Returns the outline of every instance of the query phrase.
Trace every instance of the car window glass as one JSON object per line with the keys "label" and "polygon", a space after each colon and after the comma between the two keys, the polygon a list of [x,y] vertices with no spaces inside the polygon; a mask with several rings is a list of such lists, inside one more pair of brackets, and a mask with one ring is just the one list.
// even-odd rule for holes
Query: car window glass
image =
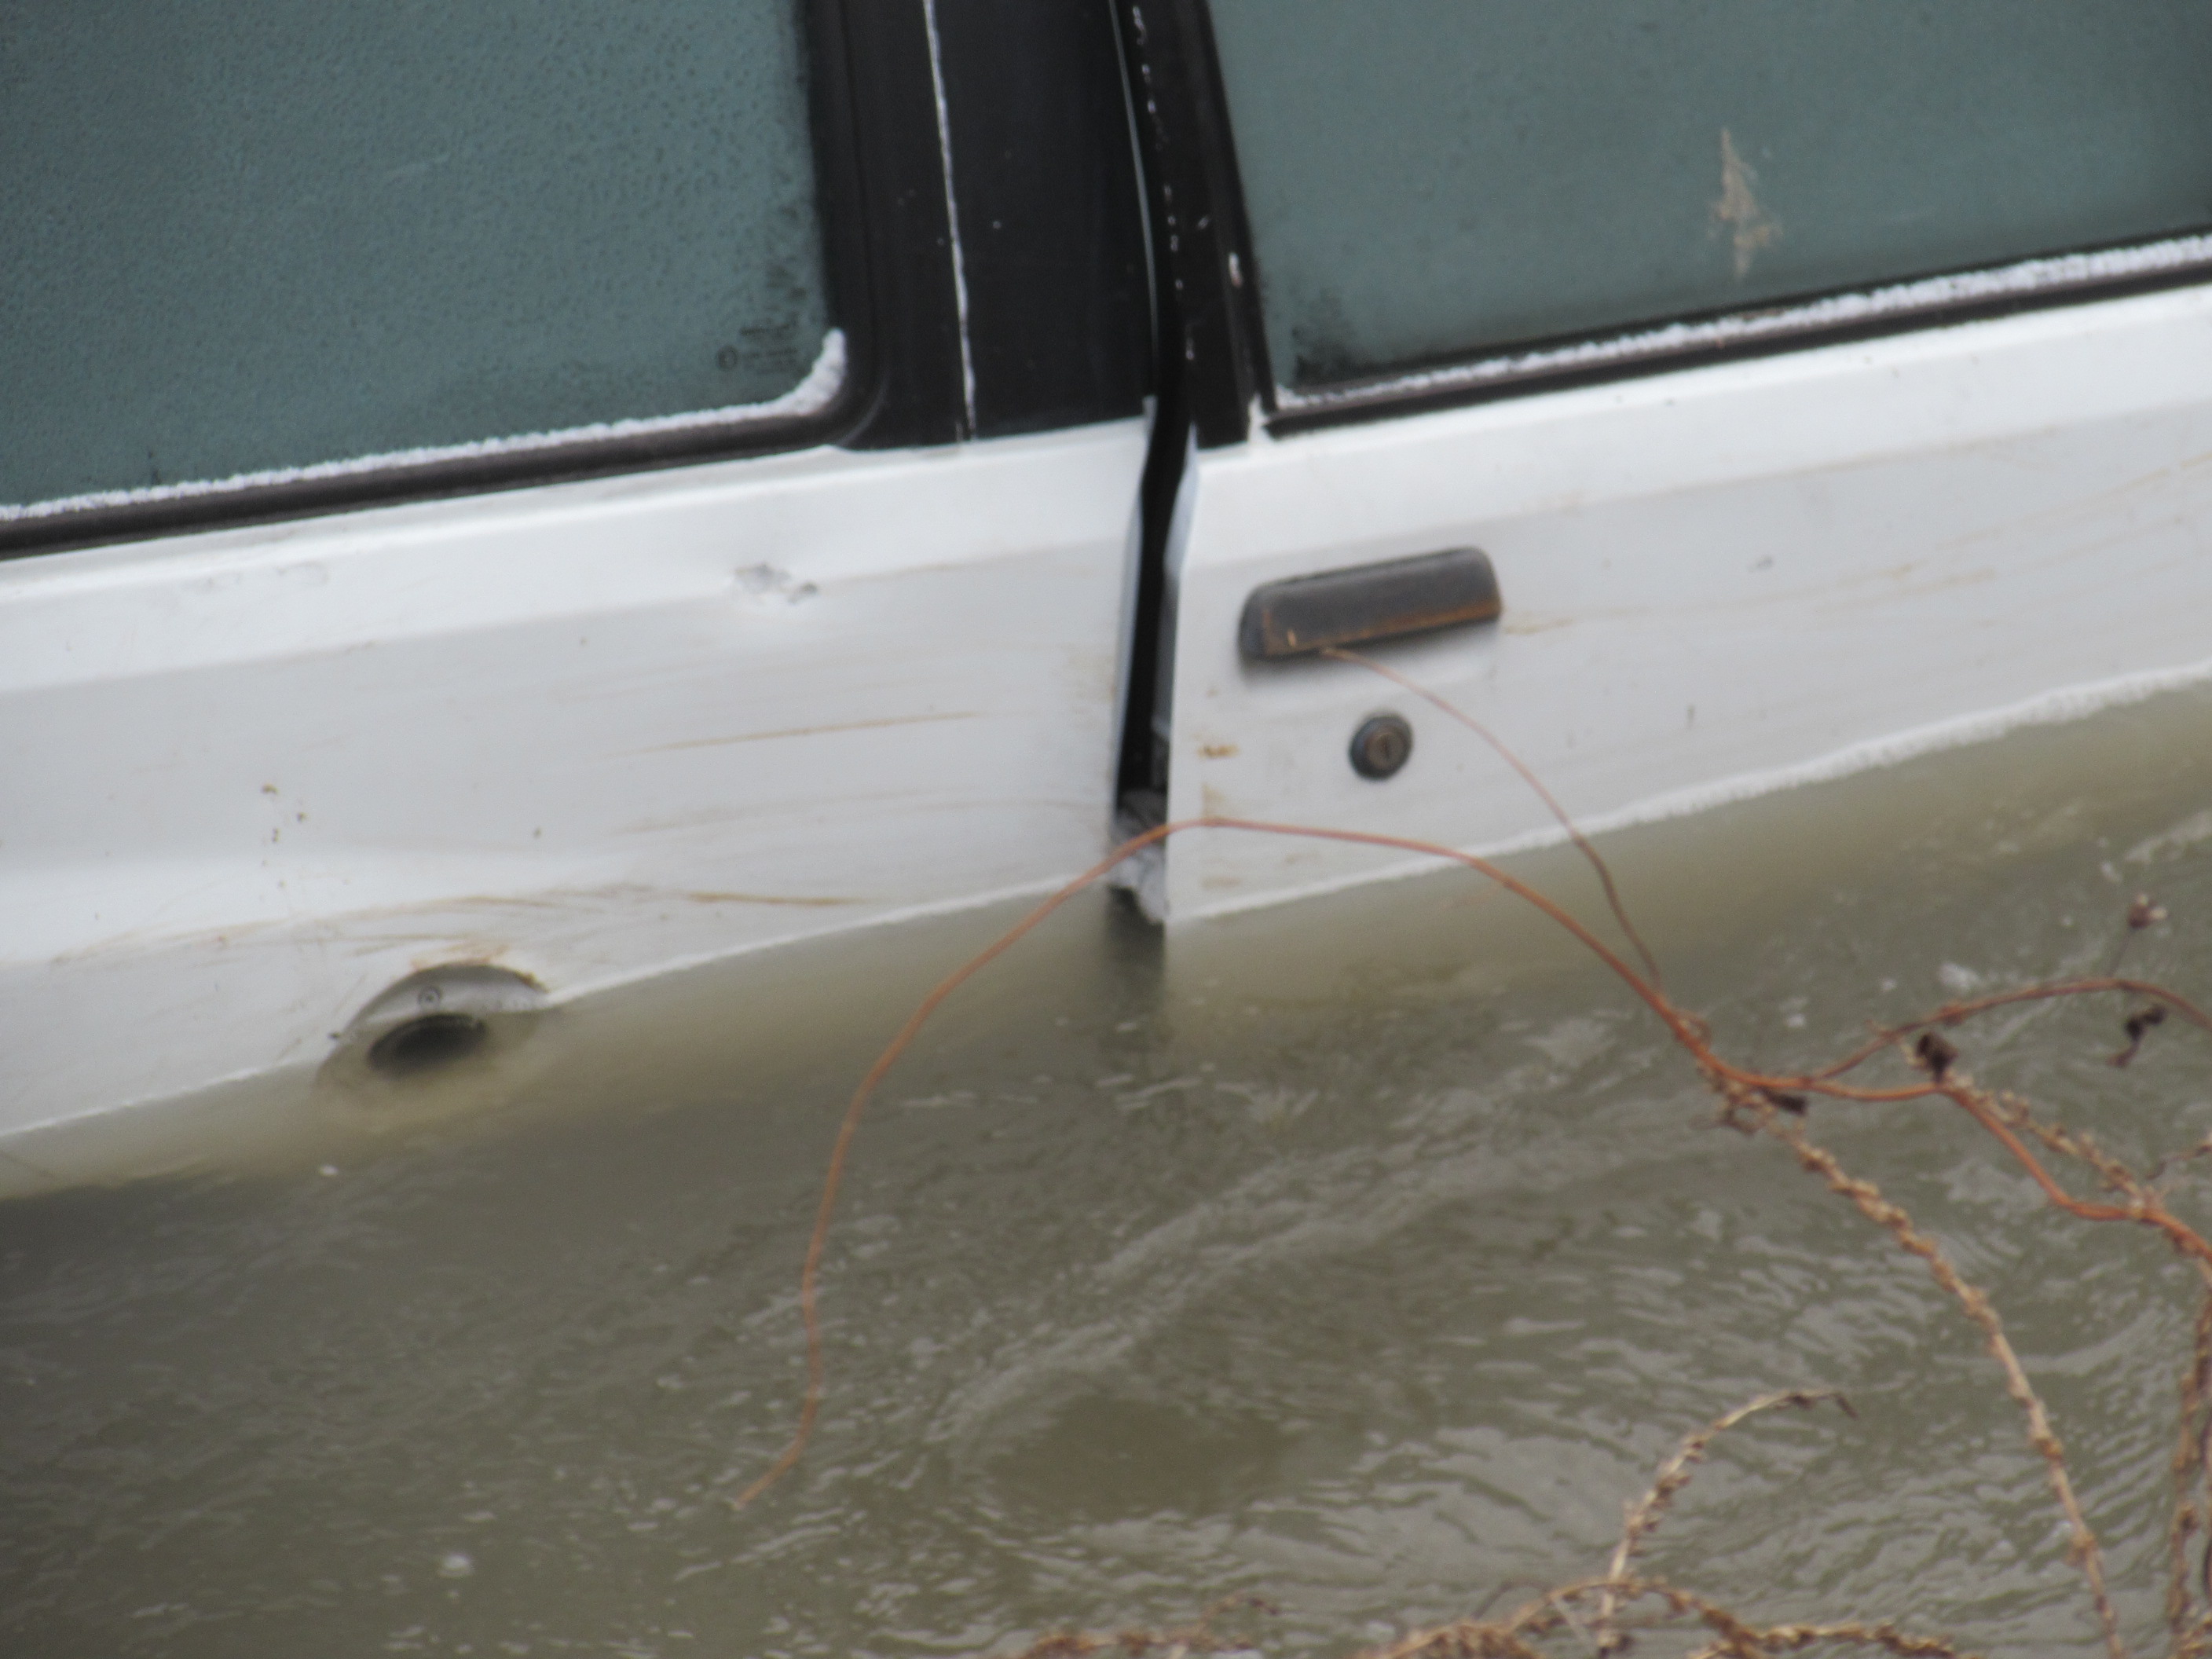
{"label": "car window glass", "polygon": [[799,0],[663,0],[645,7],[560,0],[144,6],[118,0],[55,0],[8,8],[0,46],[0,504],[120,497],[346,462],[494,447],[813,397],[833,363],[812,173]]}
{"label": "car window glass", "polygon": [[2212,9],[2199,0],[1213,0],[1212,9],[1276,380],[1294,389],[1407,366],[2199,228],[2212,220]]}

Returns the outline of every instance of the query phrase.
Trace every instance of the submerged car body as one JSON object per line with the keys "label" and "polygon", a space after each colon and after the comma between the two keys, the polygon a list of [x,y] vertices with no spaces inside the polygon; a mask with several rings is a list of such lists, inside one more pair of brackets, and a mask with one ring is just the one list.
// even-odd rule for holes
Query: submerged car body
{"label": "submerged car body", "polygon": [[[1589,829],[1671,813],[2210,678],[2212,144],[2197,96],[2212,28],[2185,6],[1954,5],[1904,42],[1849,6],[1634,5],[1574,24],[1552,8],[1398,7],[1383,24],[1319,3],[761,0],[745,8],[379,25],[333,17],[311,36],[185,22],[121,51],[64,8],[43,9],[10,51],[39,56],[45,93],[11,105],[10,240],[0,516],[0,1146],[19,1187],[126,1168],[114,1123],[239,1079],[430,1061],[465,1021],[813,936],[1051,888],[1146,818],[1234,816],[1348,827],[1496,851],[1558,836],[1547,813],[1399,690],[1351,663],[1240,644],[1245,607],[1267,584],[1479,549],[1503,599],[1497,617],[1365,646],[1496,727]],[[1170,927],[1419,867],[1371,849],[1224,836],[1174,842],[1137,884]],[[1413,752],[1378,776],[1347,745],[1378,714],[1409,723]]]}

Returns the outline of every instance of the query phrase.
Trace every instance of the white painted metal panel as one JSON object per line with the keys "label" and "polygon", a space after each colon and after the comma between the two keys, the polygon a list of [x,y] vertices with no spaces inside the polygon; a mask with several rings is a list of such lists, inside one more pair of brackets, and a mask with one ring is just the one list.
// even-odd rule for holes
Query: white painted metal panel
{"label": "white painted metal panel", "polygon": [[[1984,321],[1247,444],[1198,457],[1179,560],[1170,816],[1233,815],[1376,830],[1490,851],[1556,837],[1545,811],[1474,737],[1358,667],[1321,659],[1248,664],[1237,652],[1237,615],[1253,587],[1281,578],[1473,544],[1490,553],[1505,599],[1503,624],[1382,647],[1376,654],[1458,702],[1515,747],[1588,828],[1663,815],[2212,674],[2212,290],[2194,289]],[[1169,913],[1187,920],[1418,866],[1369,849],[1224,834],[1179,837],[1166,852]],[[1406,770],[1380,783],[1354,775],[1346,747],[1362,718],[1387,708],[1410,718],[1418,740]]]}
{"label": "white painted metal panel", "polygon": [[1109,830],[1124,615],[1144,430],[1134,422],[938,451],[863,455],[824,449],[0,563],[0,1136],[281,1067],[319,1066],[348,1020],[394,981],[429,965],[489,961],[535,977],[557,1000],[690,963],[1054,883],[1097,857]]}

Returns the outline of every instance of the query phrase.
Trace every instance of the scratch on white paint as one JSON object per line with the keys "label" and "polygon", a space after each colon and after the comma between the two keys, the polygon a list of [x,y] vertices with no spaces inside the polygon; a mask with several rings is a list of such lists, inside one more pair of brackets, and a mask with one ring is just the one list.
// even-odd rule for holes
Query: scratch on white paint
{"label": "scratch on white paint", "polygon": [[228,477],[90,493],[27,504],[0,504],[0,522],[35,519],[63,513],[228,494],[261,487],[353,476],[434,463],[530,452],[578,443],[670,433],[757,420],[812,415],[828,407],[843,386],[847,370],[846,341],[842,329],[828,331],[814,363],[797,386],[771,401],[659,416],[617,420],[551,431],[517,434],[241,474]]}
{"label": "scratch on white paint", "polygon": [[1277,409],[1285,412],[1326,410],[1391,397],[1479,387],[1541,374],[1595,368],[1704,348],[1739,344],[1920,312],[2212,266],[2212,235],[2194,235],[2127,248],[2035,258],[1996,268],[1924,279],[1694,323],[1680,323],[1560,347],[1496,356],[1463,364],[1310,392],[1277,387]]}
{"label": "scratch on white paint", "polygon": [[923,0],[927,34],[945,188],[962,366],[966,424],[963,436],[973,436],[976,428],[976,385],[970,337],[969,299],[964,274],[964,262],[955,186],[949,118],[935,0]]}
{"label": "scratch on white paint", "polygon": [[809,726],[681,740],[625,752],[644,754],[669,752],[761,741],[779,740],[914,725],[950,722],[984,718],[979,712],[961,712],[891,716]]}
{"label": "scratch on white paint", "polygon": [[797,606],[819,596],[819,586],[811,581],[799,581],[790,572],[770,563],[763,562],[738,569],[734,579],[740,593],[763,605],[779,602],[785,607]]}
{"label": "scratch on white paint", "polygon": [[1781,237],[1781,227],[1765,211],[1755,197],[1756,170],[1738,153],[1728,128],[1721,131],[1722,194],[1710,206],[1715,233],[1724,225],[1730,227],[1735,275],[1739,282],[1747,278],[1757,253]]}

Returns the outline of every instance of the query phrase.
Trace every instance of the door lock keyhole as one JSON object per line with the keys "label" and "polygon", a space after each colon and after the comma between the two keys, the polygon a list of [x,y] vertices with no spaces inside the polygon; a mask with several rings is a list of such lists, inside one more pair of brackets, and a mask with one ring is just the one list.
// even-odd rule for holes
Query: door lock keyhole
{"label": "door lock keyhole", "polygon": [[1410,757],[1413,744],[1413,732],[1408,722],[1395,713],[1386,713],[1371,717],[1359,726],[1351,741],[1349,758],[1353,769],[1362,777],[1375,781],[1387,780],[1402,769]]}

